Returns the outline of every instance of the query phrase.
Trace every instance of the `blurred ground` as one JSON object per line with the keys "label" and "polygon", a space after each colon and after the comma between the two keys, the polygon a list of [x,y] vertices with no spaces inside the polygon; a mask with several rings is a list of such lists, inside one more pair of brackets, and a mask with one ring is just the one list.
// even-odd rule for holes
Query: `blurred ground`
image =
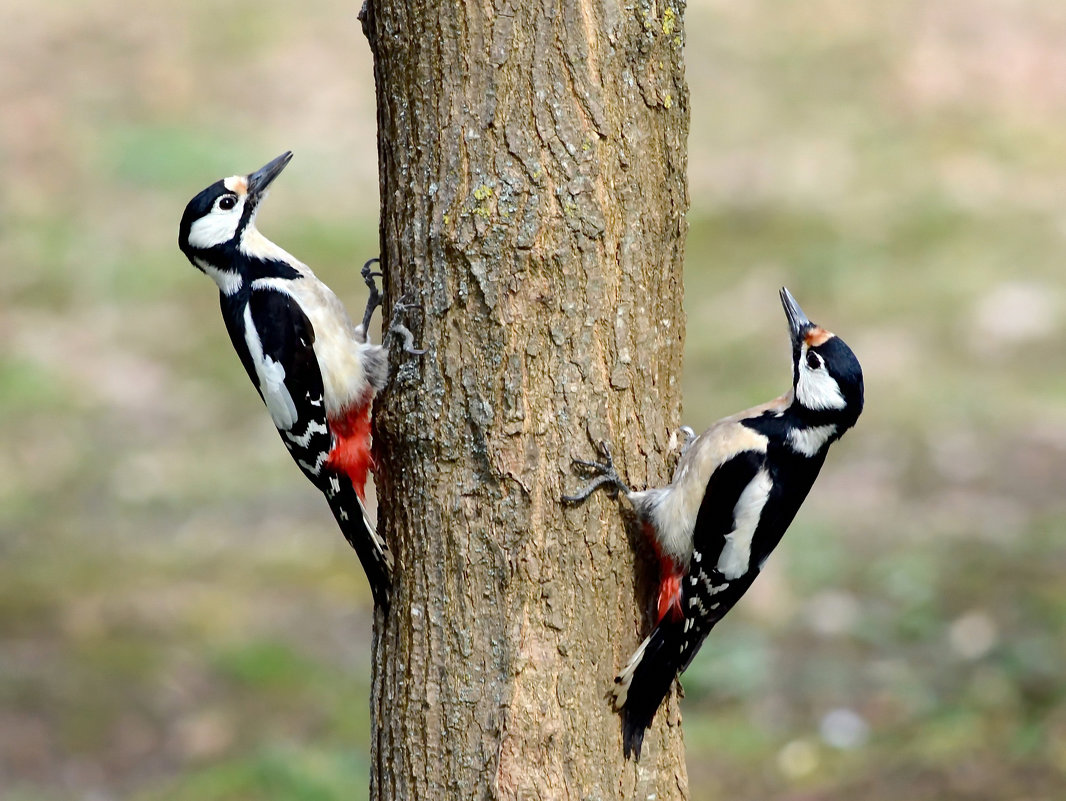
{"label": "blurred ground", "polygon": [[[837,446],[813,495],[748,600],[718,628],[687,675],[684,709],[693,799],[1061,799],[1066,781],[1065,637],[1066,313],[1066,6],[1054,0],[902,0],[892,3],[697,0],[689,5],[687,46],[692,109],[686,420],[698,429],[718,416],[779,393],[787,376],[776,288],[786,281],[811,316],[845,335],[865,365],[869,406],[858,429]],[[62,0],[41,6],[2,0],[0,13],[0,507],[0,796],[4,799],[342,799],[366,783],[368,593],[324,506],[289,463],[228,347],[211,287],[175,250],[176,224],[187,198],[214,177],[252,168],[290,147],[298,158],[262,214],[262,226],[358,308],[365,292],[353,266],[376,251],[376,158],[371,69],[352,3],[325,0],[171,4]]]}

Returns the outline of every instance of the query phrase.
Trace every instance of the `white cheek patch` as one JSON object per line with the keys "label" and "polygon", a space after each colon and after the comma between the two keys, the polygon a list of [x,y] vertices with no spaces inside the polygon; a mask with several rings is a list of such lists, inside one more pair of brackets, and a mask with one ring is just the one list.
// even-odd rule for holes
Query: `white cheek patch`
{"label": "white cheek patch", "polygon": [[234,238],[242,216],[244,201],[242,197],[233,209],[229,210],[214,209],[206,215],[195,221],[191,226],[188,241],[194,248],[207,249],[229,242]]}
{"label": "white cheek patch", "polygon": [[795,392],[796,398],[804,408],[815,410],[844,409],[846,402],[837,383],[829,373],[824,366],[816,370],[811,368],[806,364],[805,350],[799,361],[799,374]]}
{"label": "white cheek patch", "polygon": [[286,369],[281,364],[264,354],[261,342],[252,319],[250,307],[245,305],[244,315],[245,329],[245,340],[250,352],[264,401],[276,427],[284,432],[290,430],[297,421],[297,411],[293,400],[284,382]]}

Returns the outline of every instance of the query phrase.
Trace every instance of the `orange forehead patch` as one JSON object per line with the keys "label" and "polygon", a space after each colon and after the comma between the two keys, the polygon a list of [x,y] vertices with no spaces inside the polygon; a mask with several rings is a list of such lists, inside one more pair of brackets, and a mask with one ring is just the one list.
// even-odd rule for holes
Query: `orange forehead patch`
{"label": "orange forehead patch", "polygon": [[808,347],[816,347],[823,344],[835,335],[819,326],[815,326],[806,333],[805,342]]}
{"label": "orange forehead patch", "polygon": [[230,191],[242,196],[247,194],[248,189],[246,176],[232,176],[223,180],[223,182],[225,187]]}

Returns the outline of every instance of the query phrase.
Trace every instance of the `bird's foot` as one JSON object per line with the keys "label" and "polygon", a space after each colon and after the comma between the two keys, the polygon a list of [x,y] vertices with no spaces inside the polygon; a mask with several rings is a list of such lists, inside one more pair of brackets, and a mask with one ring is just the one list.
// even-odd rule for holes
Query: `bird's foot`
{"label": "bird's foot", "polygon": [[562,495],[562,500],[567,503],[579,503],[585,500],[597,489],[603,486],[607,486],[616,492],[621,491],[628,494],[630,490],[629,486],[621,479],[614,465],[610,447],[607,442],[601,441],[598,446],[604,461],[600,462],[581,460],[573,460],[573,464],[586,468],[596,475],[586,486],[573,495]]}
{"label": "bird's foot", "polygon": [[370,323],[375,309],[382,305],[382,294],[376,283],[375,278],[381,278],[383,273],[371,270],[371,265],[381,263],[377,257],[366,261],[361,270],[361,274],[369,290],[369,295],[360,327],[364,342],[368,341],[369,336],[368,332]]}
{"label": "bird's foot", "polygon": [[418,349],[414,347],[414,336],[401,319],[408,310],[418,308],[413,302],[413,296],[409,293],[401,297],[394,305],[392,318],[387,333],[396,335],[402,338],[404,352],[416,356],[420,356],[426,353],[426,349]]}

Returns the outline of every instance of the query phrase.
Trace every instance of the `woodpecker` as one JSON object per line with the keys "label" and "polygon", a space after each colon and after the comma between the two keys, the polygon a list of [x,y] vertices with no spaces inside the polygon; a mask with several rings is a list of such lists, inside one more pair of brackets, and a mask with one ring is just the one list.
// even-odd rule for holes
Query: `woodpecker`
{"label": "woodpecker", "polygon": [[[231,342],[289,452],[302,472],[325,496],[343,534],[355,550],[366,573],[376,605],[387,606],[393,558],[385,541],[378,535],[364,508],[366,475],[374,466],[370,448],[370,416],[372,401],[387,379],[387,349],[369,342],[368,329],[373,311],[382,302],[370,266],[378,260],[368,261],[361,273],[371,292],[361,324],[354,325],[340,300],[307,266],[262,235],[255,226],[256,213],[272,182],[293,158],[288,151],[251,174],[231,176],[211,184],[188,203],[180,223],[178,246],[196,268],[210,276],[219,287],[221,311]],[[404,335],[406,350],[414,354],[410,332],[394,319],[391,329]],[[396,314],[407,307],[401,298]]]}
{"label": "woodpecker", "polygon": [[825,460],[829,447],[856,423],[864,405],[862,370],[852,350],[838,337],[810,321],[785,287],[779,293],[789,325],[792,350],[792,389],[775,400],[722,419],[686,444],[668,487],[632,491],[617,473],[607,443],[599,443],[604,461],[575,461],[596,476],[579,494],[563,497],[570,503],[582,502],[599,486],[624,492],[660,561],[660,584],[657,602],[657,624],[616,678],[612,694],[613,707],[622,714],[624,755],[639,758],[644,735],[677,675],[685,670],[716,623],[729,612],[754,581],[806,498]]}

